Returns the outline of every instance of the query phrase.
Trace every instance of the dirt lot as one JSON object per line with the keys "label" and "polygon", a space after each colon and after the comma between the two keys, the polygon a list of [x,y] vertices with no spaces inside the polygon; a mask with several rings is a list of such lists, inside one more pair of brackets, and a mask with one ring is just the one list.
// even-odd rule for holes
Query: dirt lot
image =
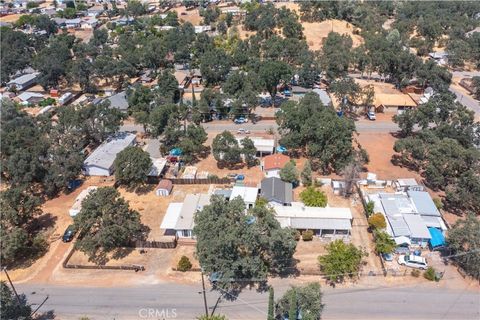
{"label": "dirt lot", "polygon": [[161,240],[164,231],[159,228],[169,204],[172,202],[182,202],[187,194],[194,193],[206,193],[209,189],[209,185],[174,185],[171,195],[164,197],[156,196],[154,189],[154,184],[150,190],[144,193],[138,194],[134,192],[130,192],[122,188],[119,190],[122,195],[129,203],[131,208],[137,210],[141,215],[141,221],[151,229],[148,238],[150,240]]}
{"label": "dirt lot", "polygon": [[352,39],[353,43],[353,47],[358,47],[364,42],[362,37],[358,35],[353,34],[354,26],[345,21],[337,20],[332,20],[326,20],[322,22],[303,22],[302,24],[304,28],[304,34],[306,38],[307,43],[311,50],[320,50],[322,46],[322,40],[328,36],[331,31],[336,32],[340,34],[344,34],[349,35]]}
{"label": "dirt lot", "polygon": [[12,14],[1,17],[0,20],[1,22],[10,23],[14,23],[24,14]]}
{"label": "dirt lot", "polygon": [[188,10],[183,6],[179,6],[181,7],[176,7],[171,10],[178,12],[177,13],[178,17],[180,21],[190,22],[192,25],[197,26],[201,25],[202,23],[203,18],[200,16],[199,11],[198,9]]}

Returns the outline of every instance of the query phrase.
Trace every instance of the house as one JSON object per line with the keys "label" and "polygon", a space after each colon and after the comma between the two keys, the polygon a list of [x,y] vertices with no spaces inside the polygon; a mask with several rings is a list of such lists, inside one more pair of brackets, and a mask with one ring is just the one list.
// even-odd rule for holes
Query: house
{"label": "house", "polygon": [[60,106],[62,106],[68,104],[74,97],[74,96],[71,92],[67,92],[61,96],[58,100]]}
{"label": "house", "polygon": [[30,92],[22,92],[20,95],[16,96],[16,98],[21,104],[26,105],[31,105],[36,104],[43,100],[44,100],[44,95],[40,93]]}
{"label": "house", "polygon": [[325,90],[317,88],[316,88],[311,91],[315,93],[319,96],[319,97],[321,101],[324,106],[328,106],[332,104],[332,101],[329,95]]}
{"label": "house", "polygon": [[33,85],[37,83],[38,77],[40,73],[36,72],[35,73],[31,73],[22,75],[14,79],[10,80],[7,84],[7,89],[10,90],[14,89],[18,91],[22,91]]}
{"label": "house", "polygon": [[69,216],[74,217],[81,211],[82,205],[83,200],[91,193],[97,190],[99,188],[96,186],[91,186],[81,192],[76,198],[74,203],[70,209],[69,210]]}
{"label": "house", "polygon": [[123,26],[125,25],[132,24],[135,20],[135,18],[133,17],[123,17],[116,20],[117,25]]}
{"label": "house", "polygon": [[169,196],[173,188],[173,184],[171,180],[163,179],[162,179],[157,186],[155,192],[157,196]]}
{"label": "house", "polygon": [[239,197],[244,201],[246,208],[247,209],[253,208],[257,199],[258,193],[258,188],[254,187],[237,186],[237,185],[233,187],[233,188],[230,195],[229,196],[229,200],[231,201],[236,198]]}
{"label": "house", "polygon": [[266,177],[280,177],[279,174],[280,170],[290,161],[290,157],[280,153],[276,153],[265,157],[263,159],[261,162],[261,169],[265,174]]}
{"label": "house", "polygon": [[[265,155],[269,155],[273,154],[275,147],[275,141],[274,139],[270,139],[259,137],[249,137],[252,141],[257,151],[257,156],[262,157]],[[246,137],[236,137],[236,139],[241,146],[242,140]]]}
{"label": "house", "polygon": [[136,140],[135,134],[132,134],[123,132],[115,135],[109,138],[90,154],[84,162],[83,169],[83,174],[91,176],[111,176],[114,170],[113,165],[117,154],[129,146],[133,146]]}
{"label": "house", "polygon": [[158,139],[146,139],[146,143],[143,149],[145,152],[149,153],[150,157],[153,158],[161,158],[162,156],[162,154],[160,152],[160,140]]}
{"label": "house", "polygon": [[178,239],[195,239],[193,231],[195,215],[204,208],[203,207],[210,204],[210,195],[206,194],[187,194],[183,203],[170,203],[161,225],[161,229],[165,229],[169,234],[173,231]]}
{"label": "house", "polygon": [[398,93],[375,93],[374,105],[376,113],[377,112],[393,113],[392,112],[399,114],[403,113],[406,109],[411,109],[417,106],[417,104],[408,94]]}
{"label": "house", "polygon": [[148,177],[161,177],[165,169],[167,162],[168,161],[164,158],[151,158],[152,164],[152,166],[148,174]]}
{"label": "house", "polygon": [[353,217],[350,208],[316,207],[308,207],[299,202],[293,202],[291,206],[274,206],[275,217],[279,222],[282,227],[289,227],[301,231],[308,230],[312,230],[316,236],[322,237],[349,236],[351,233]]}
{"label": "house", "polygon": [[203,25],[199,26],[194,26],[195,33],[201,33],[209,31],[211,31],[211,26],[209,25]]}
{"label": "house", "polygon": [[97,19],[92,17],[93,18],[86,18],[81,20],[81,22],[80,27],[83,29],[94,29],[96,28],[98,24],[98,20]]}
{"label": "house", "polygon": [[273,206],[290,206],[293,199],[293,184],[282,181],[279,177],[271,177],[269,178],[264,178],[261,182],[261,188],[260,197],[265,199]]}
{"label": "house", "polygon": [[380,192],[367,195],[366,200],[374,202],[374,212],[378,212],[383,214],[387,223],[386,231],[395,241],[399,245],[403,244],[416,245],[423,247],[427,246],[432,238],[432,233],[428,228],[433,228],[437,229],[443,234],[447,229],[439,211],[435,206],[429,194],[425,191],[409,190],[406,192],[398,192],[394,193]]}
{"label": "house", "polygon": [[122,112],[127,112],[129,107],[127,98],[126,91],[122,91],[122,92],[115,94],[106,99],[110,102],[110,108],[114,108],[119,110]]}
{"label": "house", "polygon": [[65,23],[66,28],[71,29],[75,29],[80,27],[81,23],[82,22],[80,18],[75,18],[73,19],[66,19],[64,23]]}
{"label": "house", "polygon": [[441,51],[443,52],[430,52],[429,55],[430,59],[434,60],[437,64],[442,65],[443,65],[447,64],[448,58],[448,54],[449,53]]}

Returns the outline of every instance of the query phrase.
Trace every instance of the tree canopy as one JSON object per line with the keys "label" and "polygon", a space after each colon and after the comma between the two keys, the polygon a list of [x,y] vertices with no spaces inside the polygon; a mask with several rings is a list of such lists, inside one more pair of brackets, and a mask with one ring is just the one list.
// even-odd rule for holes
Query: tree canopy
{"label": "tree canopy", "polygon": [[276,303],[276,313],[277,317],[282,318],[288,316],[288,319],[299,319],[301,314],[301,319],[310,320],[314,320],[321,319],[321,316],[324,306],[322,302],[322,296],[321,287],[318,282],[313,282],[303,286],[294,286],[288,290]]}
{"label": "tree canopy", "polygon": [[122,184],[124,184],[130,187],[136,187],[146,182],[149,171],[150,172],[152,165],[152,161],[148,153],[144,151],[139,147],[129,146],[117,154],[116,158],[114,162],[115,176],[116,181]]}
{"label": "tree canopy", "polygon": [[282,229],[269,208],[262,206],[255,207],[245,216],[245,203],[239,198],[226,202],[223,197],[213,195],[210,204],[204,207],[195,217],[195,226],[193,231],[197,239],[196,251],[200,264],[205,272],[209,274],[215,274],[218,284],[225,289],[234,290],[243,287],[247,283],[266,282],[268,273],[283,273],[288,272],[292,262],[292,257],[296,246],[293,231],[289,229]]}
{"label": "tree canopy", "polygon": [[358,276],[363,258],[367,253],[350,243],[348,245],[341,240],[335,240],[327,245],[326,250],[327,250],[327,254],[318,257],[318,259],[321,269],[329,280],[333,282],[342,281],[346,278],[349,277],[353,278]]}

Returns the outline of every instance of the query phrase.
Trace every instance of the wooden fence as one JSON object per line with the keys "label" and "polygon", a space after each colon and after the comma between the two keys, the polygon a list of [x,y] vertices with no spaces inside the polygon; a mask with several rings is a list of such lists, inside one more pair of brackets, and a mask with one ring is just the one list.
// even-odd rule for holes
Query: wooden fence
{"label": "wooden fence", "polygon": [[137,241],[135,244],[135,248],[154,248],[171,249],[175,248],[177,245],[177,241],[174,237],[171,241]]}
{"label": "wooden fence", "polygon": [[109,270],[131,270],[136,272],[145,270],[145,267],[142,265],[133,265],[135,264],[129,265],[112,266],[100,265],[88,265],[70,264],[68,263],[72,256],[76,250],[77,249],[73,248],[72,249],[69,253],[65,259],[62,264],[63,268],[70,269],[86,269]]}
{"label": "wooden fence", "polygon": [[173,184],[183,185],[192,184],[229,184],[233,182],[233,180],[229,178],[219,178],[193,179],[173,178],[174,179],[169,179],[167,180],[171,180]]}

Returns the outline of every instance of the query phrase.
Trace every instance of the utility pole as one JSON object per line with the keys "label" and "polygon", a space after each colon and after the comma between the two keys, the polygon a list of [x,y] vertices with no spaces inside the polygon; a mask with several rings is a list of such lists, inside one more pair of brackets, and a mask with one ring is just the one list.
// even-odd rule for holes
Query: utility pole
{"label": "utility pole", "polygon": [[21,302],[18,294],[8,274],[6,267],[4,267],[3,270],[5,273],[9,282],[16,297],[18,304],[21,305]]}
{"label": "utility pole", "polygon": [[209,316],[207,303],[206,296],[205,284],[204,280],[204,276],[203,269],[201,273],[202,281],[202,290],[204,302],[205,312],[205,314],[207,318],[207,320]]}

